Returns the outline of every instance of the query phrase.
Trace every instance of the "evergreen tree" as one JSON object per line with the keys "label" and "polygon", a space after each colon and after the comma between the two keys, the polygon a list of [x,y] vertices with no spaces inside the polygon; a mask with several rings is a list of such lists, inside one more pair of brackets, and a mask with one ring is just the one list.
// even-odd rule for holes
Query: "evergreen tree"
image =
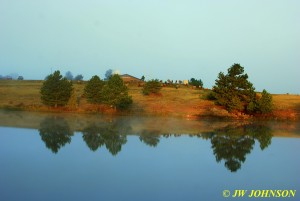
{"label": "evergreen tree", "polygon": [[60,74],[60,71],[55,71],[54,73],[47,76],[45,81],[44,81],[40,91],[42,103],[48,106],[55,106],[55,107],[59,106],[63,106],[67,104],[71,96],[72,91],[73,89],[72,82],[70,82]]}
{"label": "evergreen tree", "polygon": [[128,95],[128,89],[126,85],[124,83],[122,79],[118,74],[113,74],[109,79],[106,85],[103,87],[102,92],[103,99],[104,103],[109,104],[119,109],[125,109],[129,107],[132,103],[132,97]]}
{"label": "evergreen tree", "polygon": [[253,99],[247,106],[247,111],[250,113],[256,113],[258,110],[258,103],[256,99]]}
{"label": "evergreen tree", "polygon": [[158,79],[153,79],[148,81],[144,84],[142,92],[144,95],[157,94],[159,93],[162,87],[162,86]]}
{"label": "evergreen tree", "polygon": [[258,101],[258,108],[259,112],[263,113],[264,114],[272,112],[273,108],[273,103],[271,94],[269,93],[264,89],[262,92],[262,96],[261,97]]}
{"label": "evergreen tree", "polygon": [[88,102],[96,104],[98,103],[102,103],[103,101],[102,90],[105,83],[96,75],[95,75],[88,81],[84,89],[84,92],[86,97],[88,101]]}
{"label": "evergreen tree", "polygon": [[191,86],[196,86],[198,88],[202,88],[203,87],[203,83],[201,79],[198,80],[194,78],[191,78],[189,82],[189,84],[193,85]]}
{"label": "evergreen tree", "polygon": [[221,105],[226,107],[226,109],[230,111],[237,110],[242,111],[247,108],[247,107],[251,101],[255,101],[256,96],[255,89],[252,84],[252,83],[248,81],[248,75],[244,73],[244,68],[238,64],[234,64],[228,69],[228,73],[226,75],[222,72],[220,72],[214,86],[213,91],[215,94],[216,102]]}

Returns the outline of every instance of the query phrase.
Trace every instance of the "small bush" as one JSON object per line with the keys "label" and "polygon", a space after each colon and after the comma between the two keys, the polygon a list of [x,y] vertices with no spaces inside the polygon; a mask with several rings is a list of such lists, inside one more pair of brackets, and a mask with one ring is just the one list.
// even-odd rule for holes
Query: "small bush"
{"label": "small bush", "polygon": [[160,90],[161,90],[162,86],[158,79],[153,79],[151,80],[146,82],[143,87],[142,93],[145,95],[155,94],[159,94]]}
{"label": "small bush", "polygon": [[262,96],[258,101],[258,108],[259,112],[264,113],[262,114],[271,113],[273,109],[273,103],[271,94],[269,93],[265,90],[263,90],[262,95]]}
{"label": "small bush", "polygon": [[203,88],[203,81],[200,79],[198,80],[194,78],[191,78],[189,82],[189,84],[196,87],[197,88]]}
{"label": "small bush", "polygon": [[203,95],[203,99],[205,100],[209,100],[213,101],[216,100],[215,93],[212,91],[210,91],[208,92]]}
{"label": "small bush", "polygon": [[253,100],[248,104],[247,108],[247,112],[251,114],[255,113],[259,113],[264,114],[271,113],[273,110],[273,103],[271,94],[270,94],[265,90],[263,90],[262,95],[260,98],[258,97],[254,100]]}
{"label": "small bush", "polygon": [[248,104],[247,108],[247,112],[250,113],[255,113],[256,112],[258,108],[257,109],[257,105],[256,101],[252,101]]}
{"label": "small bush", "polygon": [[233,98],[232,96],[231,102],[228,102],[227,107],[230,112],[235,110],[242,111],[243,109],[243,104],[239,98],[235,96]]}
{"label": "small bush", "polygon": [[124,96],[120,97],[119,101],[116,105],[117,108],[122,110],[124,109],[128,109],[129,107],[133,102],[133,101],[131,96]]}

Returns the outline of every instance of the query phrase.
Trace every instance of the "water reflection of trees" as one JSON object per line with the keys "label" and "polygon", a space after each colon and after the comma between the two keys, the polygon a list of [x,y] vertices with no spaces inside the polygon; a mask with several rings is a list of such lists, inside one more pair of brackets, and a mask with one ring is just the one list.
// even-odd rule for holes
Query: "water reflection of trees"
{"label": "water reflection of trees", "polygon": [[93,151],[95,151],[102,146],[105,145],[108,151],[113,155],[115,155],[121,151],[122,145],[124,145],[127,141],[126,133],[127,135],[131,129],[130,126],[125,126],[127,125],[122,124],[122,122],[113,122],[111,123],[105,123],[97,125],[94,123],[83,129],[82,134],[83,132],[83,138],[89,148]]}
{"label": "water reflection of trees", "polygon": [[40,133],[41,138],[45,143],[46,147],[52,151],[53,153],[57,153],[61,147],[65,146],[66,143],[70,143],[71,141],[71,137],[73,134],[67,122],[64,118],[58,117],[48,117],[43,120],[40,124],[39,135]]}
{"label": "water reflection of trees", "polygon": [[232,172],[236,172],[237,170],[241,168],[241,164],[245,162],[246,158],[246,155],[250,153],[254,145],[256,139],[260,144],[261,150],[265,149],[271,144],[271,140],[272,136],[270,128],[263,125],[247,125],[243,126],[235,127],[229,126],[222,129],[216,130],[215,132],[203,134],[203,138],[210,139],[212,146],[213,152],[216,158],[216,161],[219,162],[223,160],[225,161],[225,167]]}
{"label": "water reflection of trees", "polygon": [[[189,136],[210,140],[212,149],[217,162],[223,161],[226,168],[232,172],[239,170],[246,159],[246,155],[251,152],[256,142],[258,142],[262,151],[269,146],[272,138],[271,129],[265,125],[259,124],[247,124],[249,125],[237,126],[228,126],[221,129],[217,129],[212,132],[208,132],[196,135],[191,135]],[[94,122],[82,129],[83,139],[90,150],[95,151],[104,146],[113,155],[117,155],[121,150],[123,145],[127,143],[127,135],[134,134],[130,125],[127,121],[117,120],[119,121],[101,122]],[[73,134],[66,120],[60,117],[48,117],[41,122],[39,131],[41,138],[45,143],[46,147],[50,149],[53,153],[57,153],[66,143],[70,143]],[[139,140],[148,146],[155,147],[159,144],[161,138],[178,137],[182,135],[178,134],[163,134],[160,130],[150,129],[143,129],[138,134]]]}
{"label": "water reflection of trees", "polygon": [[145,143],[145,144],[150,146],[155,147],[157,146],[160,140],[160,132],[156,130],[143,130],[140,135],[139,137],[140,141]]}

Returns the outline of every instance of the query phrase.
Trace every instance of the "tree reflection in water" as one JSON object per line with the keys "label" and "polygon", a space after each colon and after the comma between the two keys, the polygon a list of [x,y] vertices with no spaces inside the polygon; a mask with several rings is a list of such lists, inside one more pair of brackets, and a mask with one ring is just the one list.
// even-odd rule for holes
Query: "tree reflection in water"
{"label": "tree reflection in water", "polygon": [[64,118],[60,117],[48,117],[43,120],[40,124],[39,135],[40,133],[41,138],[45,143],[46,147],[52,151],[53,153],[57,153],[61,147],[65,146],[66,143],[70,143],[71,141],[71,137],[73,134],[67,122]]}
{"label": "tree reflection in water", "polygon": [[216,158],[216,161],[219,162],[225,159],[225,167],[232,172],[236,172],[237,170],[241,168],[241,164],[246,161],[246,155],[250,153],[256,140],[260,143],[260,148],[262,150],[269,146],[271,143],[272,136],[270,128],[263,125],[246,125],[244,126],[234,127],[230,126],[222,129],[217,130],[214,132],[205,134],[204,136],[210,139],[212,146],[213,152]]}
{"label": "tree reflection in water", "polygon": [[98,127],[94,124],[91,124],[91,125],[83,129],[82,134],[83,132],[83,138],[87,145],[90,149],[90,150],[95,151],[105,143],[105,142],[102,135],[101,134],[100,130],[102,129]]}
{"label": "tree reflection in water", "polygon": [[[232,172],[235,172],[241,168],[242,163],[244,163],[246,159],[246,155],[250,153],[253,148],[256,141],[260,143],[259,144],[262,151],[271,144],[272,134],[271,130],[268,126],[260,124],[248,124],[241,126],[228,126],[221,129],[217,129],[213,132],[209,132],[196,135],[194,134],[189,136],[210,140],[212,149],[217,162],[225,161],[224,163],[226,168]],[[117,120],[109,122],[93,122],[82,130],[83,138],[90,150],[95,151],[104,146],[112,155],[116,155],[121,151],[122,147],[127,141],[127,135],[134,134],[130,125],[127,121]],[[62,146],[71,142],[71,137],[73,134],[66,120],[60,117],[50,117],[44,119],[40,124],[39,132],[42,140],[45,142],[47,148],[49,148],[53,153],[57,153]],[[177,137],[182,135],[178,134],[164,134],[159,130],[152,130],[142,129],[138,135],[140,141],[151,147],[156,147],[159,143],[161,137],[168,138],[171,136]]]}
{"label": "tree reflection in water", "polygon": [[130,127],[125,125],[121,122],[116,121],[118,122],[107,123],[103,123],[99,125],[97,125],[94,123],[83,129],[83,138],[87,145],[92,151],[96,151],[101,146],[105,145],[107,149],[112,155],[116,155],[121,151],[122,145],[126,144],[127,140],[126,134],[128,134],[128,133],[131,129]]}
{"label": "tree reflection in water", "polygon": [[156,147],[160,140],[160,135],[161,135],[159,131],[151,130],[143,130],[140,135],[139,137],[140,141],[145,143],[147,145],[154,147]]}

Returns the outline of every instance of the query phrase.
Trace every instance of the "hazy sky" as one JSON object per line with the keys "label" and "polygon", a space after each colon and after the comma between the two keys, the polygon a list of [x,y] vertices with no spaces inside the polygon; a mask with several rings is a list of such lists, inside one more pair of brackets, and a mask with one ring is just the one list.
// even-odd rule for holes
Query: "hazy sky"
{"label": "hazy sky", "polygon": [[137,77],[145,75],[146,79],[156,78],[165,80],[170,79],[188,79],[192,77],[203,80],[205,87],[211,87],[220,71],[226,72],[233,63],[240,63],[248,74],[250,80],[258,90],[266,89],[273,93],[300,93],[299,77],[300,73],[300,0],[250,0],[246,1],[234,0],[184,0],[180,1],[172,0],[17,0],[0,0],[0,75],[6,75],[12,73],[17,73],[27,79],[43,79],[52,71],[59,69],[64,75],[69,69],[74,75],[81,74],[87,79],[96,74],[103,78],[107,69],[118,69],[123,73],[127,73]]}

